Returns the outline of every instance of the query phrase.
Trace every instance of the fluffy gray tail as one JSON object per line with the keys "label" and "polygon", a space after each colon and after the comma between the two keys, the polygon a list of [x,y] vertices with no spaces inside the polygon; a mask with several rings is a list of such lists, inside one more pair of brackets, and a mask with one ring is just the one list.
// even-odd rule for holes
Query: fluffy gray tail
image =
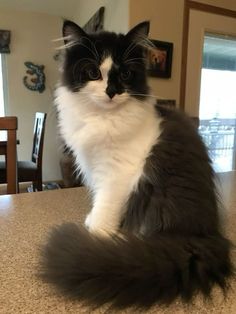
{"label": "fluffy gray tail", "polygon": [[217,284],[225,291],[227,287],[227,280],[233,272],[229,257],[230,245],[229,241],[219,235],[204,237],[185,237],[168,234],[157,235],[147,241],[141,240],[131,235],[124,237],[114,236],[110,238],[103,238],[89,233],[85,228],[72,224],[65,224],[52,231],[47,244],[43,249],[42,268],[42,276],[46,281],[54,284],[65,293],[72,297],[96,307],[111,302],[113,308],[120,309],[130,306],[134,306],[138,308],[148,308],[156,303],[170,304],[178,295],[182,297],[184,301],[190,301],[196,292],[202,292],[205,296],[209,296],[213,285]]}

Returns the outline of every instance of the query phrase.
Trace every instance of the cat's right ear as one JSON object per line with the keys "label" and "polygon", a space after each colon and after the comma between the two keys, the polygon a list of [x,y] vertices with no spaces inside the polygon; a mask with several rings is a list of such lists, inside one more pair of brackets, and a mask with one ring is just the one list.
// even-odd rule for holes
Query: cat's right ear
{"label": "cat's right ear", "polygon": [[149,30],[150,26],[150,22],[149,21],[145,21],[140,23],[131,29],[126,35],[127,37],[136,42],[139,42],[143,40],[148,37]]}
{"label": "cat's right ear", "polygon": [[68,44],[79,41],[82,37],[88,37],[88,36],[84,30],[75,23],[71,21],[67,20],[65,20],[63,26],[62,33],[63,31],[63,36],[65,44]]}

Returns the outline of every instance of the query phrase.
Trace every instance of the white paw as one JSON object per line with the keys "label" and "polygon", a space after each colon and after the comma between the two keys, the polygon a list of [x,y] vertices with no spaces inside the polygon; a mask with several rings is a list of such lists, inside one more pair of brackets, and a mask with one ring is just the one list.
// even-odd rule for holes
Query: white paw
{"label": "white paw", "polygon": [[108,236],[115,232],[109,228],[107,227],[109,226],[102,224],[104,223],[99,222],[98,219],[93,219],[92,213],[90,212],[87,216],[84,223],[87,229],[91,232],[95,234],[98,234],[104,236]]}
{"label": "white paw", "polygon": [[91,217],[91,211],[87,216],[85,220],[85,223],[84,223],[87,229],[89,230],[90,228],[92,218]]}

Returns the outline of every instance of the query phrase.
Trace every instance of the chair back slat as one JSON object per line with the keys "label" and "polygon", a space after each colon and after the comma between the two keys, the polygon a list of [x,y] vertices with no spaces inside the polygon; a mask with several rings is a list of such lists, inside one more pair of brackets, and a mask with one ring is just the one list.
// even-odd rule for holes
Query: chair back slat
{"label": "chair back slat", "polygon": [[45,113],[43,113],[37,112],[35,117],[34,132],[33,142],[32,155],[32,161],[36,163],[37,163],[38,167],[41,167],[42,165],[43,146],[45,129],[46,119],[47,114]]}
{"label": "chair back slat", "polygon": [[7,131],[7,142],[6,151],[4,151],[5,159],[6,157],[6,161],[7,193],[9,194],[13,194],[17,193],[18,188],[17,175],[17,159],[16,144],[17,146],[16,131],[18,126],[17,123],[17,117],[0,117],[0,130],[4,130]]}
{"label": "chair back slat", "polygon": [[9,116],[5,117],[0,117],[0,130],[17,130],[17,117]]}

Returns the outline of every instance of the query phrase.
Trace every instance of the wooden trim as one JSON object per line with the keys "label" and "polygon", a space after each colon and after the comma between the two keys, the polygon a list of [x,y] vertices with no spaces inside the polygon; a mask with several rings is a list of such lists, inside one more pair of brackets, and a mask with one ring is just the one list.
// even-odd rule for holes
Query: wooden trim
{"label": "wooden trim", "polygon": [[16,117],[12,117],[9,116],[5,117],[0,117],[0,130],[16,130],[17,128],[17,119]]}
{"label": "wooden trim", "polygon": [[183,27],[182,44],[182,51],[181,68],[180,91],[180,109],[184,111],[185,107],[186,82],[187,70],[187,60],[188,46],[189,24],[190,9],[206,12],[220,15],[229,17],[236,18],[236,11],[223,8],[210,5],[201,3],[194,1],[189,0],[185,0],[184,5]]}
{"label": "wooden trim", "polygon": [[17,174],[17,160],[16,155],[17,157],[16,144],[16,129],[9,129],[8,132],[8,137],[7,142],[8,140],[7,147],[6,162],[7,182],[7,194],[16,194],[17,192],[18,187]]}
{"label": "wooden trim", "polygon": [[210,5],[201,3],[199,2],[188,0],[187,0],[187,4],[190,10],[191,9],[195,9],[195,10],[207,12],[220,15],[226,16],[234,18],[236,18],[236,11],[228,9],[227,9],[220,7]]}
{"label": "wooden trim", "polygon": [[7,141],[5,147],[2,152],[0,153],[5,155],[6,167],[6,171],[7,193],[9,194],[13,194],[17,193],[18,186],[17,175],[17,153],[16,146],[17,142],[16,138],[17,122],[17,117],[0,117],[0,130],[6,130],[7,132]]}

